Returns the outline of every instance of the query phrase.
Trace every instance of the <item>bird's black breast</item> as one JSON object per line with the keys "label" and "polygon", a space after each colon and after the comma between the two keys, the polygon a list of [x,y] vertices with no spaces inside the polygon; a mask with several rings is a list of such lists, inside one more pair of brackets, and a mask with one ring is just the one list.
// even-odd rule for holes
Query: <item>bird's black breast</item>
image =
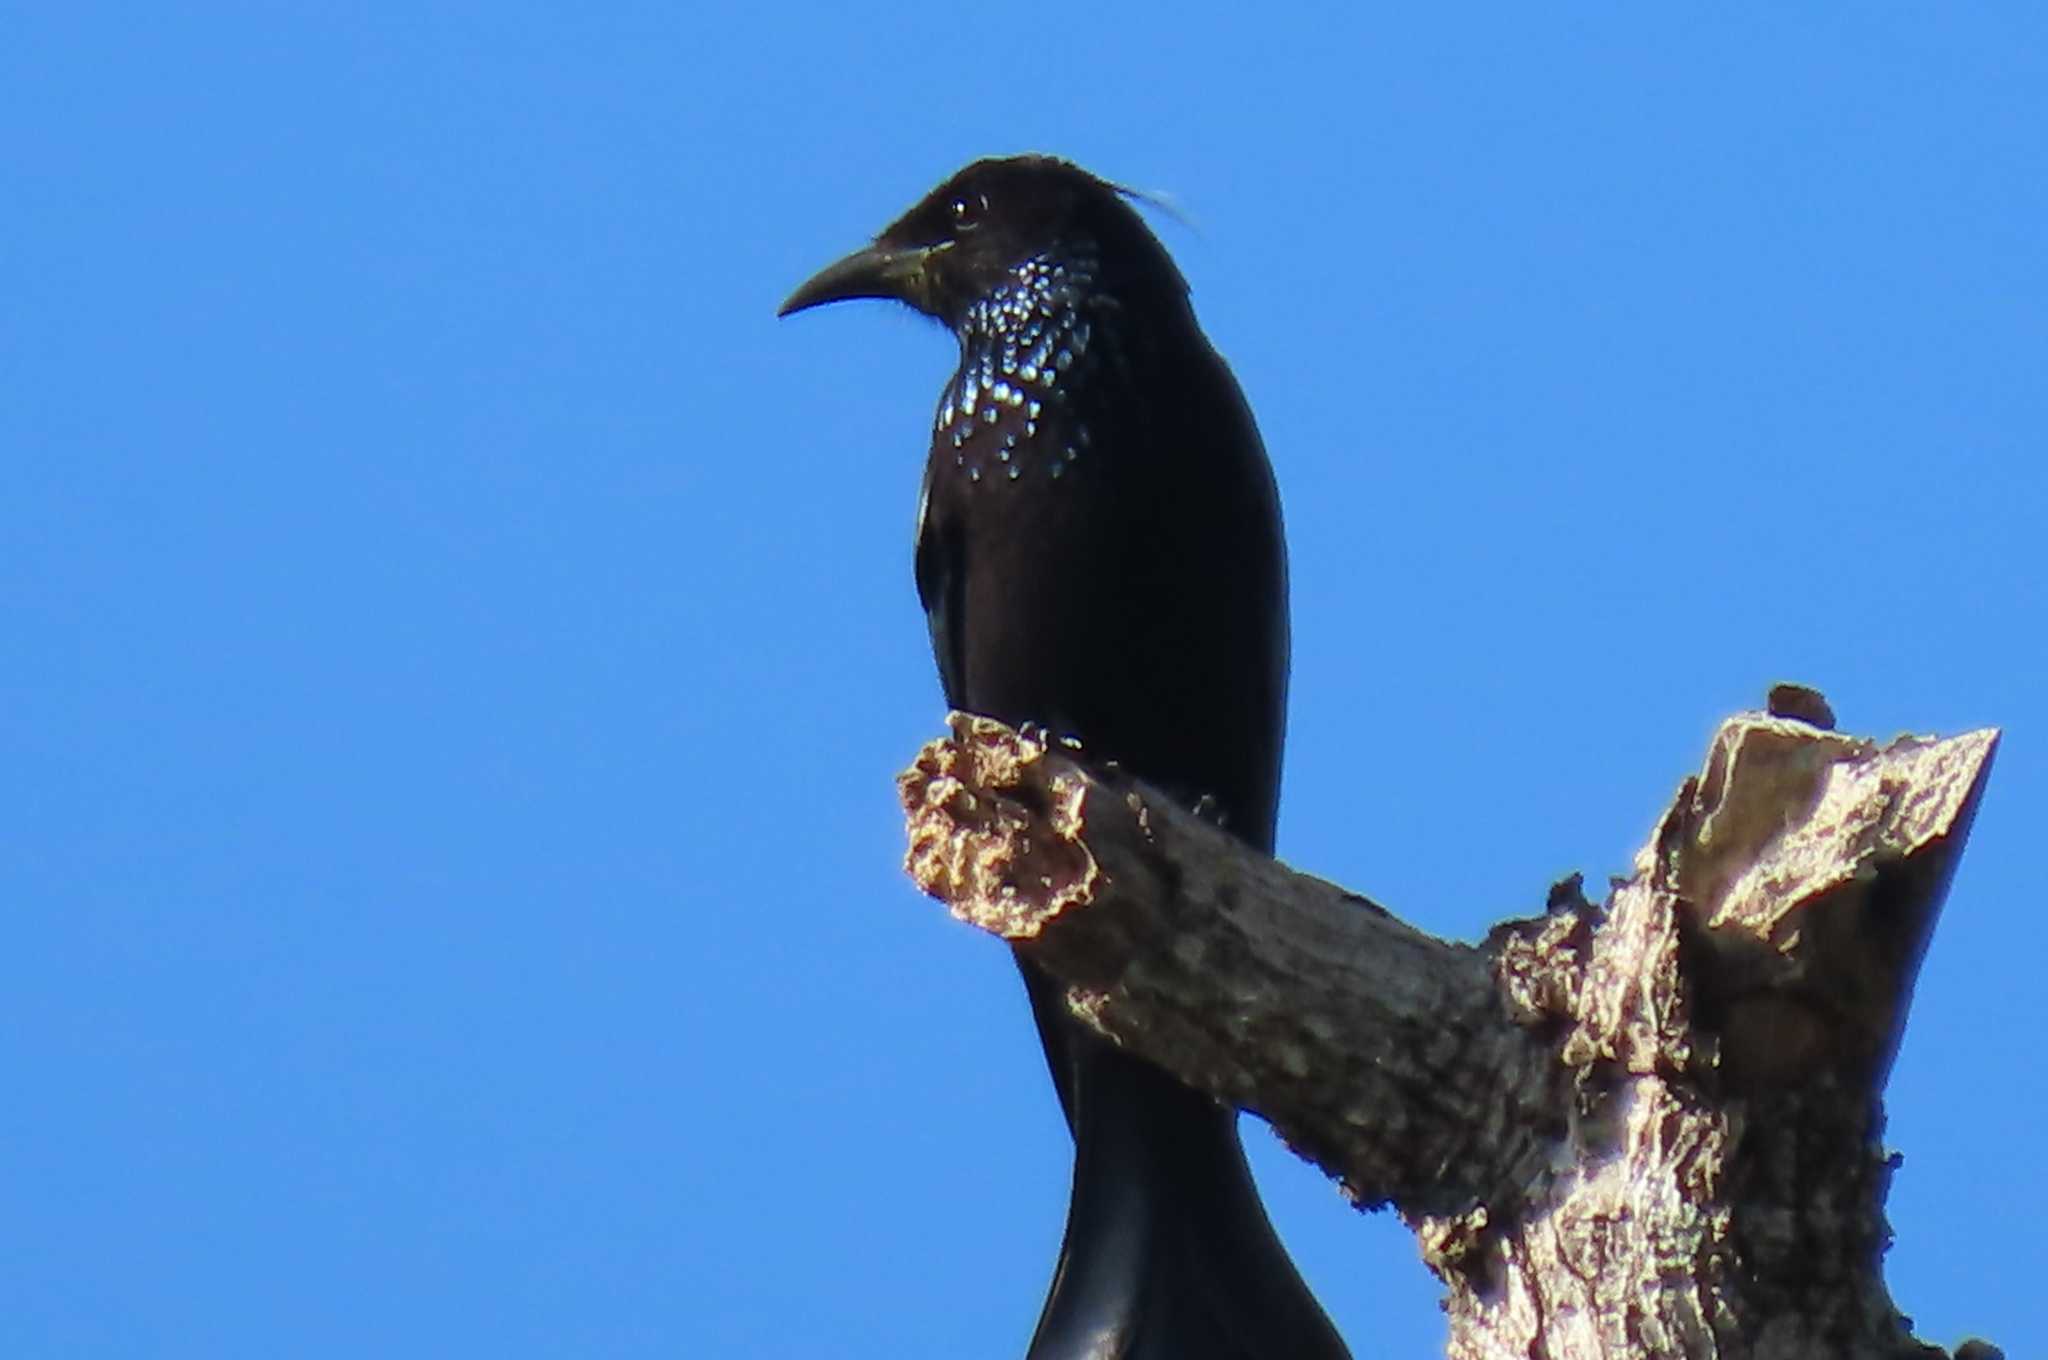
{"label": "bird's black breast", "polygon": [[1140,299],[1111,291],[1089,242],[1019,264],[1005,285],[974,305],[958,329],[963,357],[936,410],[919,533],[918,579],[950,704],[1006,720],[1041,722],[1181,796],[1218,798],[1234,830],[1269,847],[1280,749],[1286,661],[1285,583],[1277,504],[1263,449],[1234,379],[1201,334],[1178,288]]}

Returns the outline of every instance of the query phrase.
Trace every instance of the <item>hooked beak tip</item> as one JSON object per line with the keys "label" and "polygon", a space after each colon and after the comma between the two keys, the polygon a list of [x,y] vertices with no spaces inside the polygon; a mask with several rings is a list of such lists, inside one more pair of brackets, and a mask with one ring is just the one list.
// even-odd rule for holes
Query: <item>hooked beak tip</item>
{"label": "hooked beak tip", "polygon": [[800,311],[833,302],[863,298],[902,300],[916,305],[915,292],[928,252],[921,248],[893,249],[870,245],[825,267],[796,288],[778,308],[777,317],[786,317]]}

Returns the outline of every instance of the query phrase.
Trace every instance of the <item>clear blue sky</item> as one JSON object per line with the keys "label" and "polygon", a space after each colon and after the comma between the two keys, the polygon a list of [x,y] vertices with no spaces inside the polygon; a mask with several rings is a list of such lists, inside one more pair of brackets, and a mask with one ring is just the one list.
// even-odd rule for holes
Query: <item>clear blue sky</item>
{"label": "clear blue sky", "polygon": [[[785,291],[975,155],[1040,148],[1175,198],[1194,225],[1159,225],[1260,416],[1290,515],[1297,645],[1283,855],[1456,936],[1538,906],[1554,876],[1619,872],[1718,720],[1786,678],[1821,686],[1852,730],[2007,728],[2007,745],[1925,969],[1890,1094],[1894,1293],[1935,1341],[1981,1331],[2019,1356],[2048,1350],[2038,865],[2048,806],[2043,519],[2048,517],[2048,12],[2039,6],[1476,6],[1257,8],[1241,23],[1182,8],[544,6],[9,6],[0,24],[0,761],[0,1080],[0,1352],[10,1357],[537,1356],[1006,1356],[1029,1331],[1060,1230],[1066,1152],[1008,959],[905,883],[891,779],[943,715],[910,582],[909,535],[927,419],[953,356],[942,331],[879,304],[775,321]],[[1397,1223],[1359,1216],[1254,1128],[1255,1157],[1287,1239],[1360,1353],[1425,1355],[1442,1334],[1431,1285]]]}

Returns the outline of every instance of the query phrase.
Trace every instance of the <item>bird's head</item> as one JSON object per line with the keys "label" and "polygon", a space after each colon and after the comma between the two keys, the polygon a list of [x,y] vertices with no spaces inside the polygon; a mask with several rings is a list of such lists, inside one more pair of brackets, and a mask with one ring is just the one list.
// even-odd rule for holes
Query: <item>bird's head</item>
{"label": "bird's head", "polygon": [[968,308],[1003,285],[1024,263],[1085,246],[1107,261],[1118,261],[1133,280],[1161,281],[1185,295],[1185,286],[1170,260],[1128,202],[1128,191],[1053,156],[1028,155],[977,161],[956,173],[883,231],[868,246],[826,267],[794,291],[779,309],[780,316],[848,298],[896,299],[957,329]]}

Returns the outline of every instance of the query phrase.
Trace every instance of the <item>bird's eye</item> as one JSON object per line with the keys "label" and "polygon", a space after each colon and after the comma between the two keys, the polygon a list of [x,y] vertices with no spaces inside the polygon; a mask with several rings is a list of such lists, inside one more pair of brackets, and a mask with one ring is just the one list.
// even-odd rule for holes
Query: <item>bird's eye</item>
{"label": "bird's eye", "polygon": [[951,210],[954,227],[958,230],[969,230],[979,225],[983,213],[988,205],[986,195],[974,194],[953,200]]}

